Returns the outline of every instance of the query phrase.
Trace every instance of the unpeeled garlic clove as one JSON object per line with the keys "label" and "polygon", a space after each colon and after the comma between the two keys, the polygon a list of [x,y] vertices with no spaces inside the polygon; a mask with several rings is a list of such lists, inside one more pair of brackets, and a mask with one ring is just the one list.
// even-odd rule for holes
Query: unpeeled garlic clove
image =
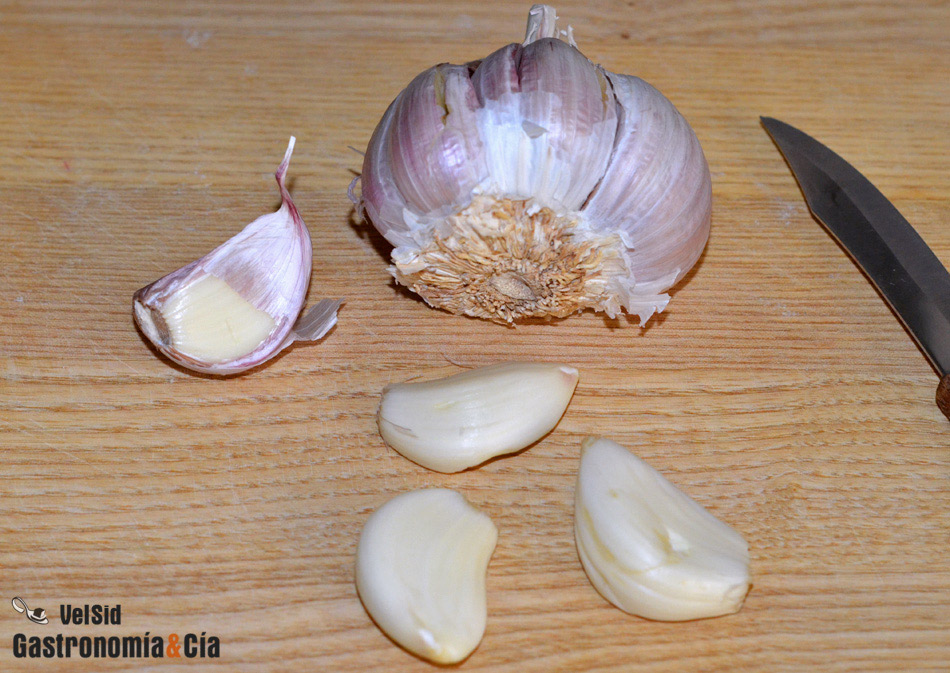
{"label": "unpeeled garlic clove", "polygon": [[285,185],[285,177],[295,142],[291,137],[286,153],[275,175],[283,200],[277,212],[260,217],[235,236],[205,256],[137,291],[133,298],[133,317],[144,334],[158,350],[175,362],[191,370],[222,375],[239,373],[267,361],[295,341],[320,340],[335,324],[339,300],[321,300],[304,317],[300,317],[311,274],[312,255],[310,235]]}
{"label": "unpeeled garlic clove", "polygon": [[719,520],[668,481],[657,471],[616,443],[602,438],[589,438],[584,442],[575,495],[575,537],[580,558],[591,583],[609,601],[626,612],[654,620],[680,621],[725,615],[739,610],[750,586],[748,545],[739,533]]}
{"label": "unpeeled garlic clove", "polygon": [[489,561],[497,542],[497,529],[490,519],[465,500],[459,493],[446,489],[424,489],[398,495],[374,512],[365,524],[358,543],[356,577],[358,593],[367,611],[383,632],[408,651],[436,663],[447,664],[462,661],[477,647],[484,633],[487,617],[485,578]]}
{"label": "unpeeled garlic clove", "polygon": [[379,431],[385,442],[405,457],[429,469],[445,473],[457,472],[482,463],[490,458],[523,449],[550,432],[564,413],[578,381],[578,370],[565,365],[548,363],[512,362],[470,370],[441,379],[423,382],[392,384],[384,389],[377,416]]}

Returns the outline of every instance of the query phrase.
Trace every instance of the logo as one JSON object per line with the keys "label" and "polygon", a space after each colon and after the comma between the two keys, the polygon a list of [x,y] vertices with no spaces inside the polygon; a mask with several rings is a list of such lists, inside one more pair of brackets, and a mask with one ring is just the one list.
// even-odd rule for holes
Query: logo
{"label": "logo", "polygon": [[[177,632],[153,635],[149,630],[142,635],[73,635],[62,633],[41,636],[16,633],[13,637],[13,655],[17,658],[69,658],[77,656],[81,658],[128,659],[150,658],[175,660],[201,658],[219,658],[221,645],[219,637],[205,633]],[[60,623],[71,631],[75,627],[121,625],[122,605],[60,605]],[[44,625],[50,623],[43,608],[31,610],[23,599],[18,596],[11,600],[13,608],[32,622]]]}
{"label": "logo", "polygon": [[12,600],[12,605],[15,610],[20,613],[24,613],[29,620],[35,623],[44,625],[49,623],[49,621],[43,608],[37,608],[31,611],[25,601],[19,597],[14,597]]}

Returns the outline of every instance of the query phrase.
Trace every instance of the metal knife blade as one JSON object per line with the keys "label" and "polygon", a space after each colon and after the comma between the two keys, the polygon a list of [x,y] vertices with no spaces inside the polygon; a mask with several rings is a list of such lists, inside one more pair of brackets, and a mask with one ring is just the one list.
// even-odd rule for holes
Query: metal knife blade
{"label": "metal knife blade", "polygon": [[761,122],[785,158],[803,193],[811,213],[841,245],[862,269],[910,333],[942,379],[937,390],[937,405],[950,420],[950,275],[927,245],[908,222],[880,191],[856,169],[827,147],[798,129],[773,118],[761,117]]}

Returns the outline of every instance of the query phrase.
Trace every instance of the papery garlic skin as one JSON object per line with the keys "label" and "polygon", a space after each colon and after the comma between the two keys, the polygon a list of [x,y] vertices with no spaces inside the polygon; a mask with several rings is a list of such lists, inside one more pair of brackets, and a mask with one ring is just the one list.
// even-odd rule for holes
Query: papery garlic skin
{"label": "papery garlic skin", "polygon": [[550,432],[564,414],[580,376],[575,368],[553,363],[509,362],[471,370],[436,380],[388,385],[383,392],[377,415],[379,432],[386,443],[405,457],[428,469],[446,473],[454,473],[480,464],[492,458],[524,449]]}
{"label": "papery garlic skin", "polygon": [[359,595],[367,611],[379,627],[398,644],[416,655],[440,664],[456,663],[468,657],[481,641],[487,622],[486,588],[485,583],[488,564],[497,542],[497,530],[491,519],[470,504],[457,492],[446,489],[424,489],[398,495],[373,513],[364,526],[358,544],[356,570],[356,582]]}
{"label": "papery garlic skin", "polygon": [[158,350],[175,362],[194,371],[222,375],[239,373],[263,363],[297,340],[316,340],[323,337],[335,324],[339,300],[320,301],[298,322],[310,280],[312,257],[310,235],[285,186],[285,177],[295,142],[291,137],[286,153],[275,175],[282,198],[281,207],[275,212],[258,218],[229,240],[205,256],[137,291],[133,298],[133,315],[142,332]]}
{"label": "papery garlic skin", "polygon": [[604,438],[588,438],[584,443],[575,494],[575,539],[582,564],[592,584],[607,600],[626,612],[654,620],[677,621],[714,617],[732,613],[740,609],[750,586],[748,545],[739,533],[716,518],[651,467],[618,444]]}
{"label": "papery garlic skin", "polygon": [[431,305],[452,312],[507,323],[530,317],[563,317],[589,307],[614,317],[623,312],[638,315],[641,325],[668,303],[667,290],[680,280],[700,257],[709,233],[711,213],[711,181],[705,157],[693,130],[668,99],[641,79],[608,72],[588,60],[569,42],[556,39],[554,9],[536,4],[530,11],[526,43],[509,45],[468,66],[441,64],[418,75],[388,108],[369,142],[361,177],[360,209],[393,246],[391,271],[398,282],[418,293]]}

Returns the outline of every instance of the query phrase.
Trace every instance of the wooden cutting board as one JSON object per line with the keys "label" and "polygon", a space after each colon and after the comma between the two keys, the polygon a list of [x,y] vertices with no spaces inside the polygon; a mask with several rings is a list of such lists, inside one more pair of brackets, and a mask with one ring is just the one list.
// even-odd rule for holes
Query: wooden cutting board
{"label": "wooden cutting board", "polygon": [[[950,265],[950,46],[950,5],[944,2],[570,2],[558,7],[587,56],[614,71],[640,75],[662,90],[691,121],[706,151],[714,183],[713,231],[702,260],[674,293],[669,309],[645,329],[589,314],[511,329],[437,312],[393,285],[386,270],[389,247],[372,229],[357,222],[346,192],[374,126],[392,97],[419,71],[438,62],[470,61],[521,37],[528,4],[501,2],[188,2],[38,0],[0,3],[0,606],[0,668],[4,671],[301,671],[434,670],[388,641],[363,610],[353,583],[355,545],[367,515],[395,494],[430,485],[457,489],[495,521],[501,535],[488,572],[488,629],[479,649],[458,668],[474,671],[946,671],[950,652],[950,425],[933,404],[936,375],[865,277],[811,217],[783,160],[757,121],[761,114],[782,118],[821,139],[863,171],[909,219],[943,262]],[[299,139],[290,172],[293,196],[314,236],[311,298],[346,297],[337,329],[322,343],[296,347],[261,370],[226,381],[192,375],[157,357],[133,326],[129,309],[134,290],[205,253],[279,202],[272,175],[291,133]],[[572,500],[581,440],[592,433],[613,438],[646,460],[750,541],[754,585],[741,613],[679,625],[646,621],[620,612],[595,593],[579,564],[572,536]],[[573,403],[555,432],[521,454],[454,476],[425,471],[384,446],[373,420],[381,389],[389,382],[446,375],[470,367],[516,359],[564,361],[582,372]],[[143,636],[216,638],[219,658],[31,659],[15,657],[16,636]],[[63,624],[60,605],[122,605],[119,625]],[[47,625],[32,624],[5,602],[16,596],[48,613]]]}

